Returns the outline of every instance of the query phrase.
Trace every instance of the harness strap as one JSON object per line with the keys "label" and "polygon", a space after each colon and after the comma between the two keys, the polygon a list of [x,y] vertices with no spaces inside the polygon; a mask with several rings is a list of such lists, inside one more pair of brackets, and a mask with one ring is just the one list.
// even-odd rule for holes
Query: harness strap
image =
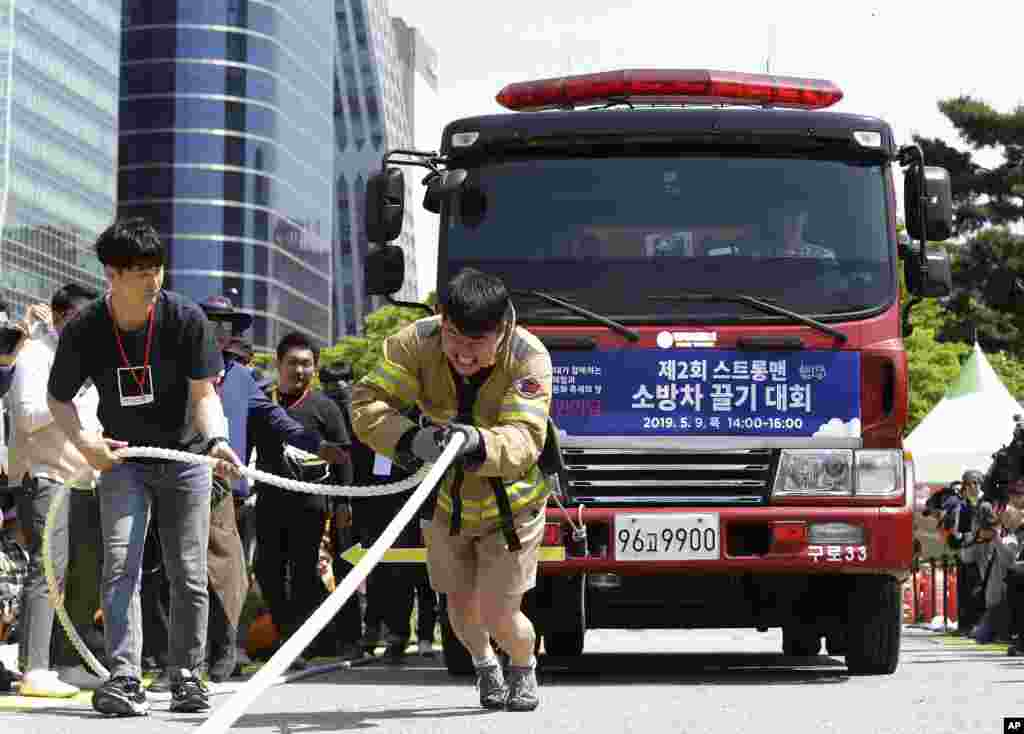
{"label": "harness strap", "polygon": [[464,477],[464,466],[462,461],[457,461],[453,466],[453,479],[450,491],[452,502],[452,510],[450,520],[450,535],[455,536],[459,534],[461,530],[462,518],[462,501],[461,490]]}
{"label": "harness strap", "polygon": [[495,495],[500,517],[500,525],[509,550],[513,552],[521,550],[520,540],[515,530],[509,498],[505,486],[498,477],[491,477],[490,482]]}
{"label": "harness strap", "polygon": [[[456,422],[470,425],[474,424],[473,407],[477,399],[480,388],[488,378],[493,368],[491,368],[467,380],[453,373],[458,403]],[[490,477],[490,483],[495,496],[499,512],[499,523],[510,551],[517,551],[521,549],[521,542],[515,530],[511,506],[505,486],[498,477]],[[449,491],[452,499],[452,509],[450,521],[450,536],[458,535],[461,530],[463,506],[461,492],[464,475],[464,463],[460,461],[453,465],[452,484]]]}

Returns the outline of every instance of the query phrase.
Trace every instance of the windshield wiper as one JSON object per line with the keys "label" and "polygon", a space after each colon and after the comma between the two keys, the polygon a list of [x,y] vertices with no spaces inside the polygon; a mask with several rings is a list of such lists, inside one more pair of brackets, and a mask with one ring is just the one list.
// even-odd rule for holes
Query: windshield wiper
{"label": "windshield wiper", "polygon": [[849,338],[846,334],[810,317],[797,313],[765,300],[744,294],[722,294],[692,291],[684,291],[678,294],[658,295],[649,296],[649,300],[702,302],[734,302],[746,304],[764,312],[787,317],[796,322],[804,324],[833,337],[844,344]]}
{"label": "windshield wiper", "polygon": [[511,290],[510,294],[521,296],[532,296],[587,318],[597,323],[604,325],[623,336],[632,343],[638,341],[640,337],[638,333],[622,324],[595,313],[589,310],[540,291],[528,290]]}

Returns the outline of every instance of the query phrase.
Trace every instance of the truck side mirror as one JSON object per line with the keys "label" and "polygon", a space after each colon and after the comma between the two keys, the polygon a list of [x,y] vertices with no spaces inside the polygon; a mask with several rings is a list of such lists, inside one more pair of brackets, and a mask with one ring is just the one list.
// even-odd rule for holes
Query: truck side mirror
{"label": "truck side mirror", "polygon": [[435,213],[440,213],[442,200],[451,194],[458,192],[462,187],[469,175],[465,169],[453,169],[432,175],[427,182],[427,187],[424,197],[423,205],[426,210]]}
{"label": "truck side mirror", "polygon": [[904,201],[906,228],[912,238],[920,241],[925,233],[928,240],[941,241],[949,238],[953,231],[953,211],[950,176],[946,168],[931,166],[923,166],[923,180],[926,200],[925,217],[926,232],[922,232],[922,225],[919,206],[921,178],[915,171],[916,166],[909,171],[904,180]]}
{"label": "truck side mirror", "polygon": [[926,248],[926,263],[923,274],[920,295],[924,297],[941,298],[949,296],[952,291],[951,265],[948,253],[942,248]]}
{"label": "truck side mirror", "polygon": [[404,216],[405,194],[404,176],[401,168],[389,167],[377,173],[372,174],[367,182],[365,210],[365,219],[367,235],[370,242],[381,243],[391,242],[400,235]]}
{"label": "truck side mirror", "polygon": [[943,248],[929,247],[926,252],[926,257],[923,269],[919,256],[920,246],[916,243],[907,243],[902,246],[906,280],[908,291],[915,296],[941,298],[951,295],[952,289],[951,264],[948,254]]}
{"label": "truck side mirror", "polygon": [[395,245],[385,244],[370,250],[367,254],[364,268],[366,289],[368,295],[377,296],[389,296],[399,291],[404,283],[404,254],[401,248]]}

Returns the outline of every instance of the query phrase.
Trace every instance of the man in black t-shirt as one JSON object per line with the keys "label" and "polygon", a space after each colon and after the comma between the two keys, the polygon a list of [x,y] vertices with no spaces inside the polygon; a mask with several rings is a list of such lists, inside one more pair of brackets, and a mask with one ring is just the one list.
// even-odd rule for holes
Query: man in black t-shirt
{"label": "man in black t-shirt", "polygon": [[[320,544],[328,512],[333,512],[336,503],[321,495],[288,491],[258,482],[254,488],[257,494],[255,521],[257,542],[256,577],[274,622],[285,640],[305,621],[328,595],[318,569]],[[319,348],[301,332],[292,332],[283,338],[276,349],[280,384],[271,397],[308,431],[318,433],[324,440],[347,447],[351,444],[341,409],[331,398],[311,386],[319,362]],[[267,426],[250,421],[249,432],[257,452],[257,468],[272,474],[308,481],[352,485],[352,463],[328,465],[324,461],[296,462],[286,457],[280,433],[268,430]],[[307,653],[335,655],[339,632],[336,622],[322,631]],[[358,600],[353,596],[338,616],[347,619],[353,612],[358,614]]]}
{"label": "man in black t-shirt", "polygon": [[[214,385],[224,366],[210,323],[199,306],[178,294],[162,290],[166,250],[156,231],[142,219],[117,221],[100,236],[95,247],[111,287],[106,296],[87,307],[62,332],[48,385],[49,407],[56,422],[93,467],[101,472],[98,492],[104,548],[102,607],[111,678],[93,695],[93,707],[101,713],[126,716],[147,714],[148,704],[141,683],[141,631],[139,596],[144,540],[153,507],[171,587],[171,629],[169,663],[172,668],[172,711],[192,712],[210,709],[207,691],[198,674],[205,656],[208,605],[207,582],[207,545],[210,517],[211,470],[207,465],[144,459],[121,460],[113,451],[130,445],[192,450],[216,457],[218,474],[238,479],[240,461],[227,443],[225,415]],[[106,433],[102,436],[84,431],[72,399],[87,380],[96,386],[100,399],[98,415]]]}

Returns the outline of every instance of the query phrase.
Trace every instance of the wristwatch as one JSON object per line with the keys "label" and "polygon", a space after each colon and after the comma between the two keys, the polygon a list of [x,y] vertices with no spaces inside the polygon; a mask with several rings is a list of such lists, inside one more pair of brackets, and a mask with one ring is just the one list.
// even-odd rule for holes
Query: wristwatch
{"label": "wristwatch", "polygon": [[215,446],[220,443],[229,443],[228,439],[222,436],[218,436],[210,439],[205,446],[203,453],[207,456]]}

